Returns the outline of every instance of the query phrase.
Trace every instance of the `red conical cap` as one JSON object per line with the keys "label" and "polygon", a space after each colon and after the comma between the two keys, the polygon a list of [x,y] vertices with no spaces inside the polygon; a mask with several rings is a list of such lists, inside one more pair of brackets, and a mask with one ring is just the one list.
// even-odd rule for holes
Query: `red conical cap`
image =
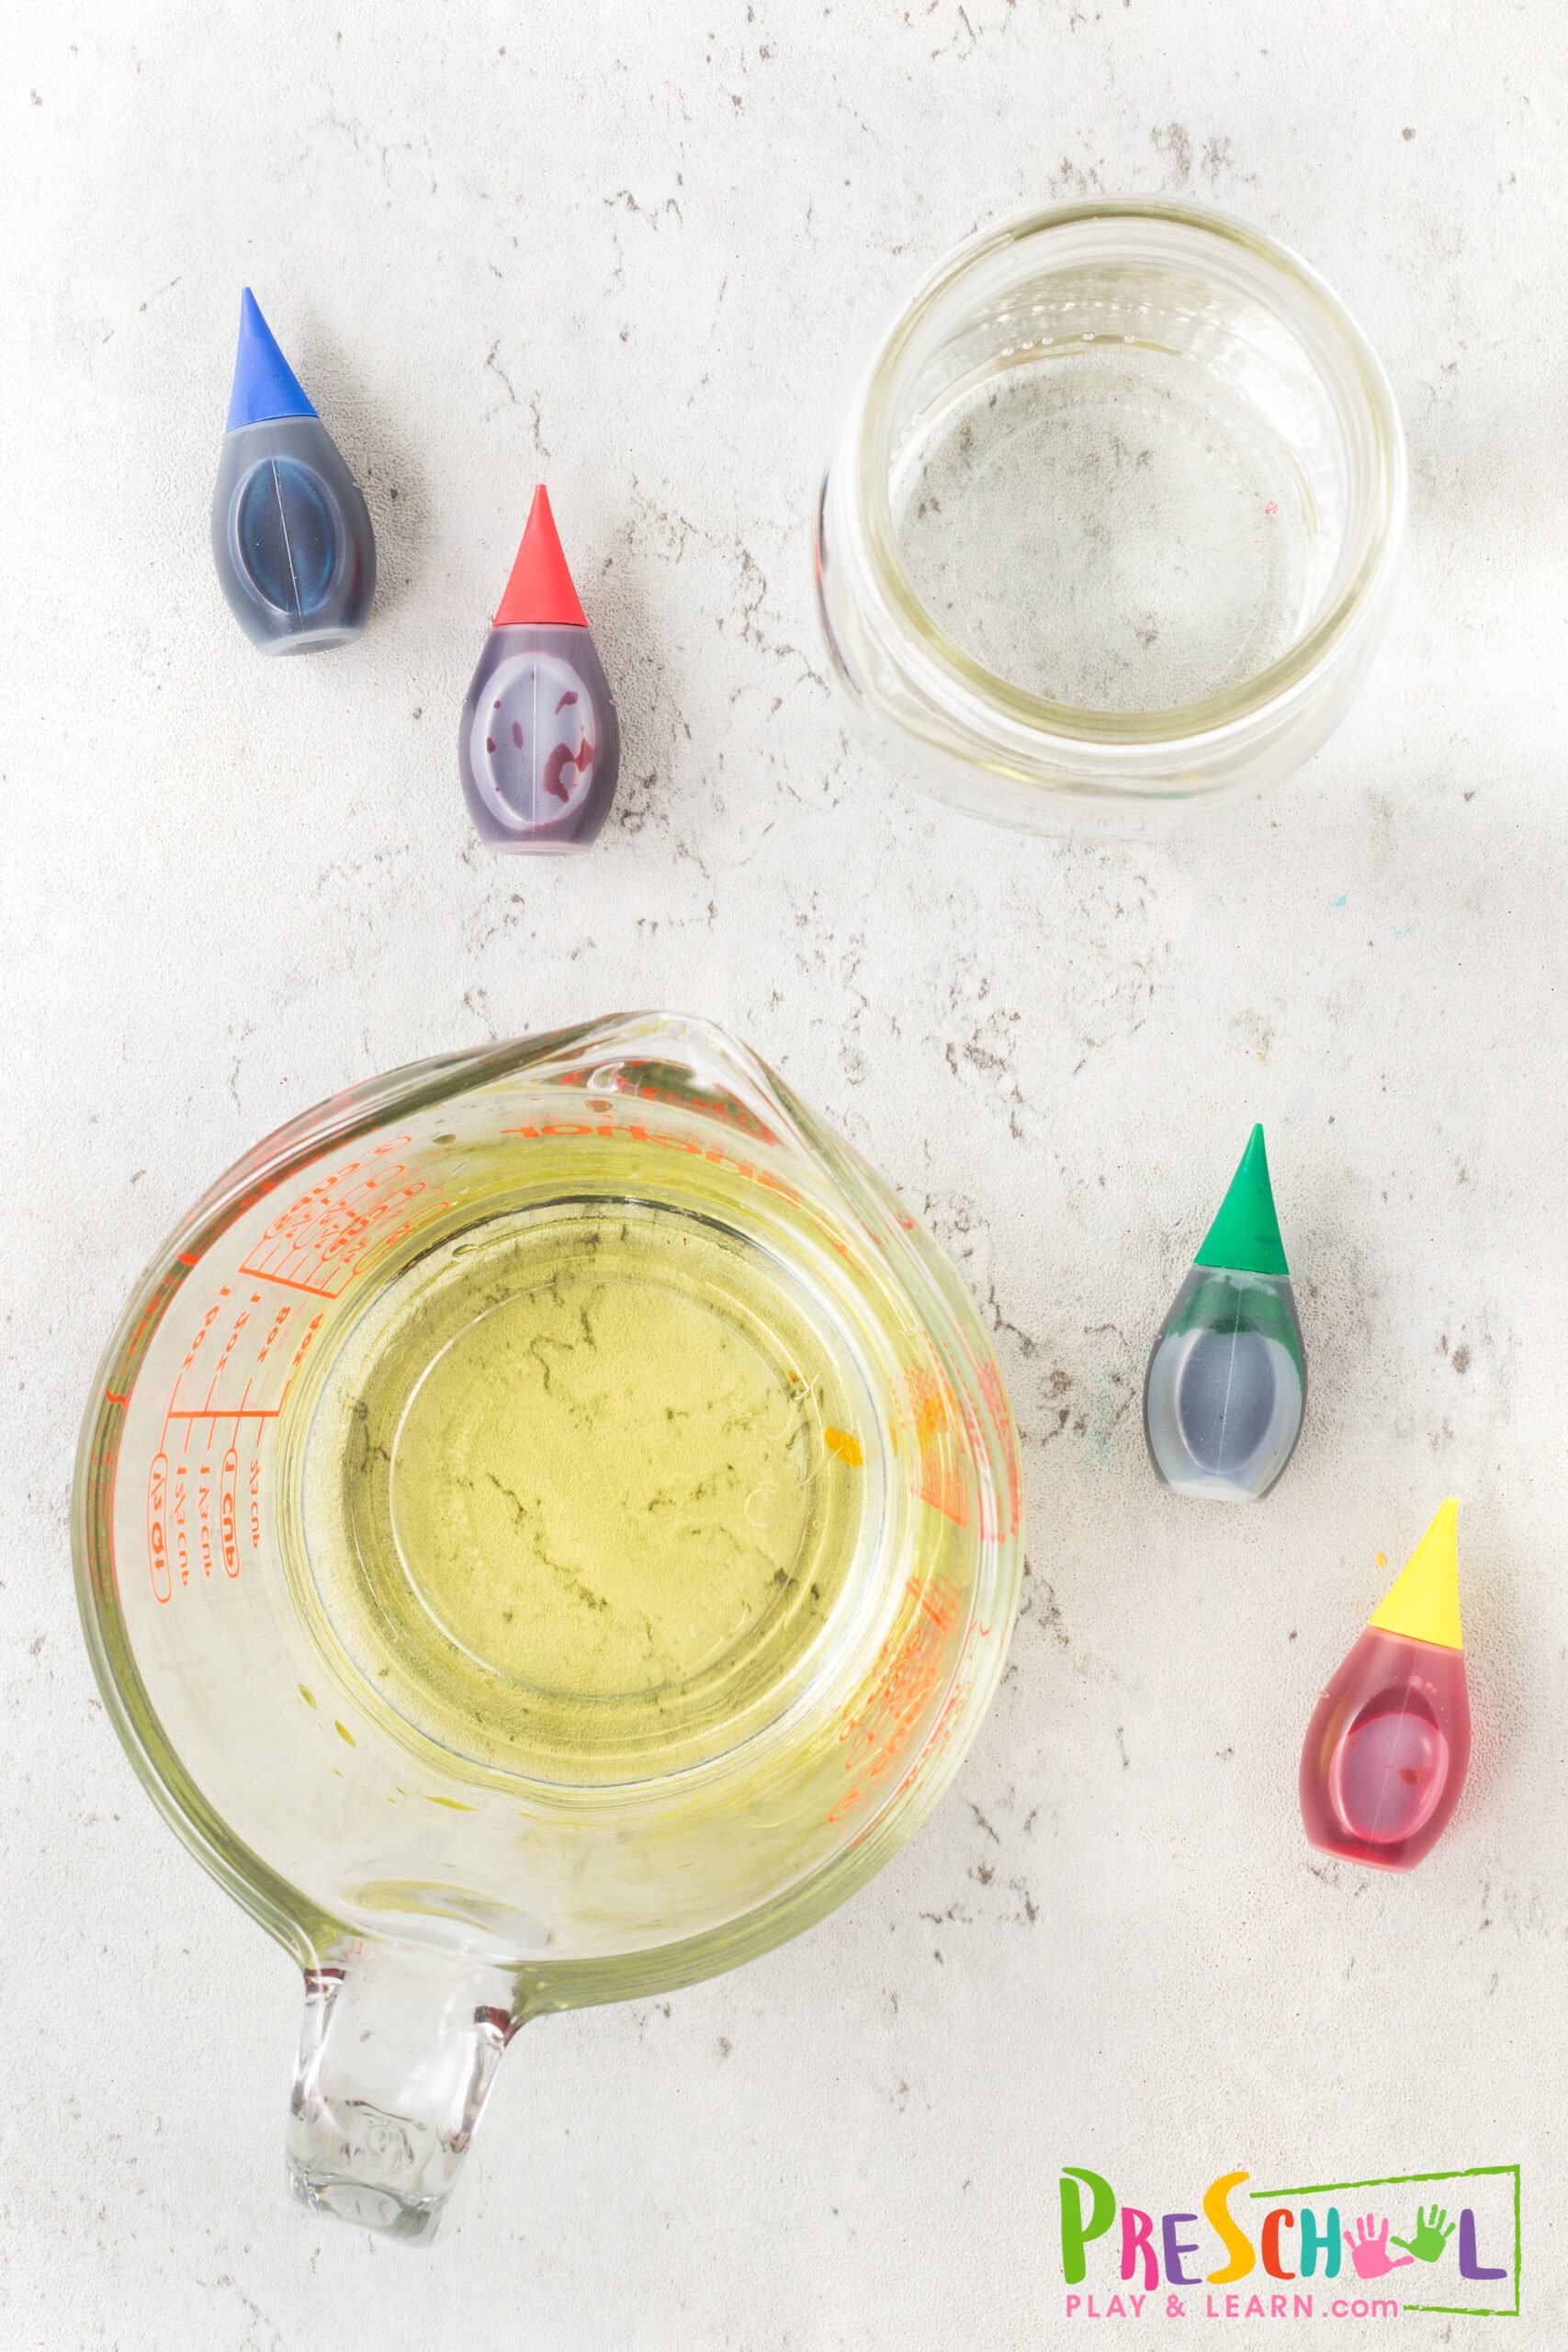
{"label": "red conical cap", "polygon": [[494,617],[494,626],[586,626],[586,620],[560,544],[545,485],[537,485],[522,540],[502,599]]}

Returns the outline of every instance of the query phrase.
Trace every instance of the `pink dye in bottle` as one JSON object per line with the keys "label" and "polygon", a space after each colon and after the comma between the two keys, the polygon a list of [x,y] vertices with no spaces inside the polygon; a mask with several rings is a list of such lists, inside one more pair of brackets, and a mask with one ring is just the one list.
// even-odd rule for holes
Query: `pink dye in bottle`
{"label": "pink dye in bottle", "polygon": [[1402,1871],[1416,1865],[1437,1842],[1459,1802],[1470,1756],[1470,1719],[1460,1613],[1457,1552],[1457,1501],[1449,1498],[1316,1704],[1300,1763],[1300,1800],[1307,1838],[1321,1850],[1377,1867]]}

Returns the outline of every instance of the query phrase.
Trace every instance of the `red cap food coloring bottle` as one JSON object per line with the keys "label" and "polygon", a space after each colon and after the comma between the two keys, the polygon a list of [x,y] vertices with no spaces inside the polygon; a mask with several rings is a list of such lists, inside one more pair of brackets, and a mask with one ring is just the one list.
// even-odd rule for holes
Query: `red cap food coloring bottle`
{"label": "red cap food coloring bottle", "polygon": [[547,490],[537,486],[518,554],[463,707],[459,743],[459,772],[472,820],[480,841],[496,850],[548,853],[587,848],[599,834],[613,799],[618,773],[619,737],[616,709],[558,539]]}

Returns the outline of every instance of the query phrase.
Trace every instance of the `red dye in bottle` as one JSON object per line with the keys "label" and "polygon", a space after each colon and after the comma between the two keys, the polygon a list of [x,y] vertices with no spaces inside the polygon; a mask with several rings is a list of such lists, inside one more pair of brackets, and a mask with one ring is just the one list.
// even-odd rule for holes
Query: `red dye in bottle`
{"label": "red dye in bottle", "polygon": [[475,831],[485,845],[497,850],[549,853],[581,850],[592,844],[604,824],[615,793],[620,755],[616,709],[558,537],[546,489],[536,488],[522,545],[464,705],[459,731],[459,771]]}
{"label": "red dye in bottle", "polygon": [[1312,1843],[1325,1852],[1397,1871],[1414,1868],[1436,1844],[1459,1802],[1470,1755],[1470,1720],[1459,1606],[1456,1502],[1446,1499],[1427,1532],[1319,1700],[1308,1730],[1301,1764],[1300,1792],[1303,1822]]}

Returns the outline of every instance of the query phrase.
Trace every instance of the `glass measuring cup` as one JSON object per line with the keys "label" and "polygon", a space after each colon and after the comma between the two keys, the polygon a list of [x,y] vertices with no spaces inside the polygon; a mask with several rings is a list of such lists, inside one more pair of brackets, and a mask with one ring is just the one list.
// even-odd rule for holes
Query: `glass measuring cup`
{"label": "glass measuring cup", "polygon": [[819,492],[816,543],[820,616],[836,672],[871,736],[932,794],[978,816],[1031,830],[1159,831],[1193,808],[1279,781],[1317,751],[1347,711],[1381,638],[1404,520],[1406,462],[1397,407],[1381,362],[1334,294],[1294,254],[1244,224],[1189,205],[1099,198],[1021,216],[975,236],[938,263],[878,341],[845,404]]}
{"label": "glass measuring cup", "polygon": [[[865,1880],[919,1823],[955,1770],[999,1676],[1021,1578],[1019,1465],[1008,1406],[982,1322],[952,1269],[878,1178],[747,1051],[709,1024],[650,1013],[412,1066],[319,1106],[259,1145],[205,1195],[150,1265],[107,1350],[81,1435],[73,1527],[85,1632],[112,1721],[164,1819],[304,1971],[305,2009],[286,2145],[294,2190],[314,2207],[414,2241],[433,2234],[501,2055],[516,2026],[542,2011],[651,1993],[738,1963],[811,1923]],[[493,1566],[524,1524],[545,1531],[521,1634]]]}

